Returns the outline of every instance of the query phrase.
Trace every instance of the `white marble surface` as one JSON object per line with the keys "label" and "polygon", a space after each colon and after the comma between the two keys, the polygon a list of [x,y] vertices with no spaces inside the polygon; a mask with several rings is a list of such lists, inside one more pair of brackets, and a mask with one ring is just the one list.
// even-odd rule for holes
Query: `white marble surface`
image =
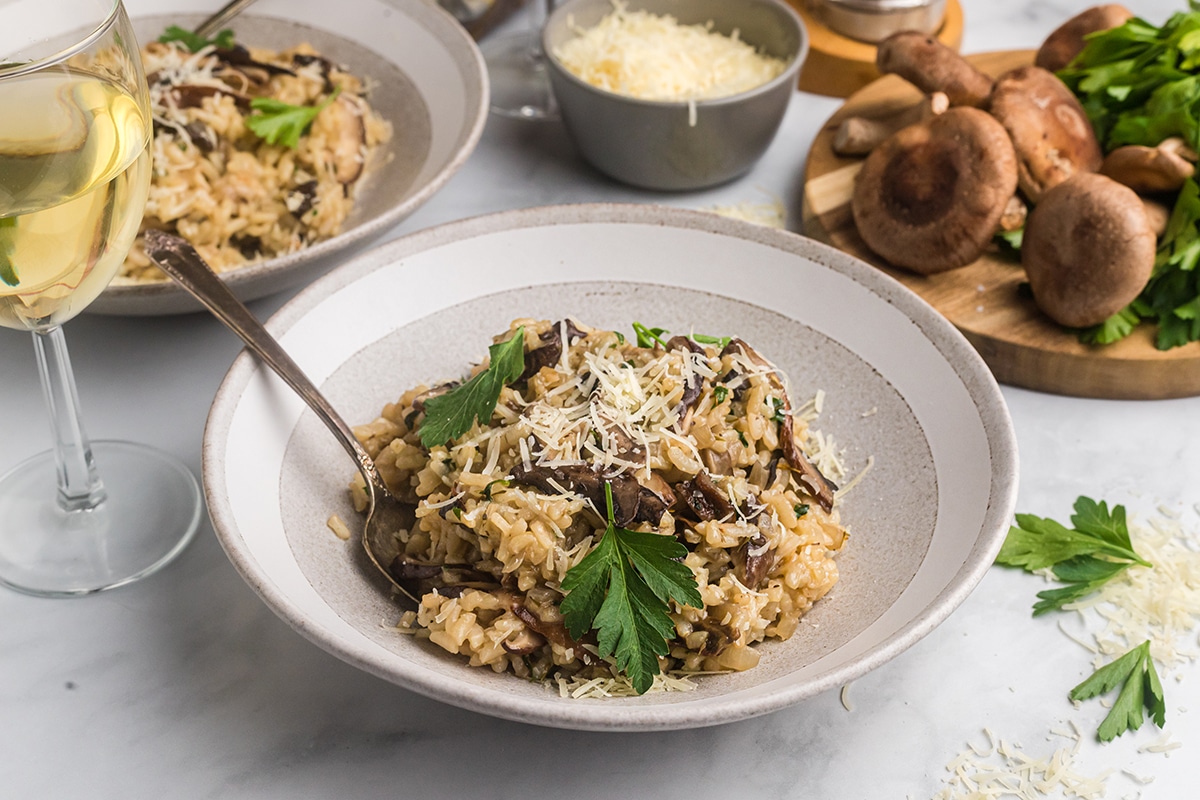
{"label": "white marble surface", "polygon": [[[7,798],[642,797],[930,798],[944,786],[945,766],[970,741],[981,745],[985,726],[1039,756],[1067,743],[1048,734],[1073,722],[1092,732],[1106,711],[1095,701],[1073,708],[1065,692],[1090,671],[1088,655],[1047,620],[1029,618],[1037,580],[995,568],[947,623],[900,657],[847,687],[845,706],[836,691],[768,716],[717,728],[651,735],[610,735],[556,731],[490,719],[436,703],[363,674],[315,648],[273,615],[237,576],[205,523],[196,540],[166,571],[133,586],[78,600],[42,600],[0,590],[0,796]],[[1018,434],[1022,469],[1019,510],[1064,518],[1078,493],[1105,498],[1145,511],[1160,503],[1180,511],[1190,526],[1200,526],[1194,507],[1200,500],[1200,399],[1135,403],[1073,399],[1004,388]],[[201,435],[211,395],[239,348],[231,334],[205,315],[162,319],[81,318],[68,325],[88,426],[95,438],[132,438],[172,451],[199,472]],[[459,175],[396,234],[493,210],[588,200],[659,202],[695,208],[781,196],[797,219],[805,150],[837,101],[800,94],[768,156],[749,177],[711,192],[665,196],[630,191],[598,177],[577,160],[560,126],[491,119],[479,149]],[[1168,755],[1138,751],[1163,735],[1153,725],[1104,747],[1085,738],[1077,762],[1087,775],[1111,768],[1108,797],[1180,798],[1194,796],[1195,757],[1200,745],[1200,668],[1193,663],[1166,680],[1169,734],[1181,746]],[[0,331],[0,473],[48,445],[30,345],[21,333]],[[1008,2],[966,0],[966,53],[1031,46],[1086,1]],[[1179,0],[1129,3],[1155,23],[1183,5]],[[284,295],[253,305],[263,317],[283,303]],[[134,12],[153,12],[155,0],[128,0]],[[1155,780],[1142,785],[1121,770]]]}

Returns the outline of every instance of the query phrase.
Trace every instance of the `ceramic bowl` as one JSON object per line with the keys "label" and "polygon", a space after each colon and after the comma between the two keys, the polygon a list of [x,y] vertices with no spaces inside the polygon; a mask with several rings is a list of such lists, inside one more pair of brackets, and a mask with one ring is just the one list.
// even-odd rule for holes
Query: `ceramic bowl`
{"label": "ceramic bowl", "polygon": [[[348,0],[332,12],[330,4],[319,0],[261,0],[228,24],[239,42],[280,50],[306,40],[323,54],[372,82],[370,101],[393,126],[392,139],[377,151],[356,191],[355,205],[340,234],[299,251],[226,272],[222,277],[241,300],[251,300],[311,281],[347,255],[380,237],[428,201],[457,171],[473,151],[482,133],[489,106],[487,72],[478,48],[452,16],[426,0]],[[201,304],[172,281],[159,283],[111,284],[87,310],[91,313],[122,315],[157,315],[201,311]],[[154,4],[155,15],[139,15],[137,0],[126,3],[140,42],[155,39],[168,25],[195,26],[205,17],[195,0],[165,0]]]}
{"label": "ceramic bowl", "polygon": [[310,641],[377,677],[455,705],[514,720],[568,728],[622,731],[699,727],[760,715],[838,687],[887,662],[933,630],[965,599],[990,566],[1011,522],[1017,487],[1017,454],[1012,425],[998,386],[974,349],[942,316],[897,282],[861,261],[797,235],[704,213],[648,206],[584,205],[507,212],[434,227],[384,244],[335,270],[303,291],[271,319],[267,325],[351,424],[368,422],[410,386],[459,374],[484,354],[491,337],[516,317],[573,318],[630,334],[633,319],[674,331],[740,336],[786,371],[795,398],[825,394],[817,427],[842,449],[848,476],[862,475],[840,502],[851,537],[837,558],[840,581],[805,617],[791,639],[761,644],[761,663],[746,672],[698,677],[694,691],[597,700],[561,697],[557,688],[482,669],[393,627],[402,612],[382,579],[366,562],[357,541],[337,538],[325,523],[335,513],[355,529],[361,524],[346,495],[355,465],[306,406],[250,355],[239,355],[216,394],[204,438],[203,477],[212,524],[231,561],[266,604]]}
{"label": "ceramic bowl", "polygon": [[727,182],[748,172],[771,144],[795,91],[798,72],[810,46],[804,24],[790,7],[776,0],[629,0],[626,8],[673,16],[683,25],[711,23],[714,31],[730,36],[736,29],[740,38],[763,53],[786,61],[784,72],[766,84],[732,96],[690,103],[646,101],[595,88],[569,72],[554,54],[560,45],[596,24],[613,9],[612,0],[566,0],[550,15],[542,35],[552,87],[565,125],[581,156],[598,170],[624,183],[655,190],[694,190]]}

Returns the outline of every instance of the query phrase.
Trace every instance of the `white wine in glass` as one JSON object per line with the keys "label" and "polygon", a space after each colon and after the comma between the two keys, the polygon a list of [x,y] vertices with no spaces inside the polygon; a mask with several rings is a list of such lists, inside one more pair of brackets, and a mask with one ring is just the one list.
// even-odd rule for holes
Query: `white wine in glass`
{"label": "white wine in glass", "polygon": [[116,274],[138,231],[149,187],[151,122],[148,95],[137,44],[120,0],[0,0],[0,161],[0,326],[32,332],[55,440],[53,450],[17,465],[0,479],[0,583],[28,593],[61,596],[85,594],[122,585],[157,570],[181,550],[197,528],[200,514],[199,489],[190,471],[172,457],[145,446],[122,442],[88,442],[80,417],[77,396],[61,326],[96,298]]}

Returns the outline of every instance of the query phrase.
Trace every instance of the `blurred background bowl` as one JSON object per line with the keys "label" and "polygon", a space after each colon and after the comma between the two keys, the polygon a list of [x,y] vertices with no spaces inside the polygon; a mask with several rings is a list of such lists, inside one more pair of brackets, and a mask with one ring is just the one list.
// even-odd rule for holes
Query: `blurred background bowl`
{"label": "blurred background bowl", "polygon": [[737,29],[740,38],[764,54],[785,60],[786,68],[776,78],[749,91],[722,98],[695,101],[694,123],[690,103],[641,100],[599,89],[572,75],[553,54],[559,46],[578,35],[579,30],[593,27],[614,8],[611,0],[566,0],[550,16],[542,34],[551,82],[565,125],[582,157],[598,170],[622,182],[643,188],[674,191],[700,189],[726,182],[747,173],[772,142],[796,88],[797,75],[808,52],[809,40],[803,23],[793,10],[778,0],[627,0],[628,10],[672,15],[682,25],[712,23],[713,30],[727,36]]}

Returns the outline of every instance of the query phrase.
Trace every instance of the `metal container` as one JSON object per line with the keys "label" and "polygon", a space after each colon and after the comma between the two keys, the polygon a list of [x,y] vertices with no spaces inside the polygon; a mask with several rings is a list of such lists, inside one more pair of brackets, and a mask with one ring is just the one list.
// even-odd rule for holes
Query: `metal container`
{"label": "metal container", "polygon": [[740,94],[715,99],[673,102],[643,100],[597,89],[571,74],[553,54],[560,45],[583,30],[594,26],[613,9],[612,0],[565,0],[550,16],[542,34],[550,79],[563,121],[581,156],[600,171],[624,183],[645,188],[670,191],[694,190],[727,182],[749,171],[769,146],[795,93],[797,75],[809,49],[809,37],[798,14],[779,0],[627,0],[628,9],[671,15],[684,25],[712,23],[713,29],[728,36],[736,29],[742,40],[788,63],[783,73],[769,82]]}
{"label": "metal container", "polygon": [[810,0],[811,9],[815,17],[832,30],[847,37],[871,43],[879,42],[896,32],[904,30],[915,30],[932,35],[940,28],[945,18],[946,0]]}

